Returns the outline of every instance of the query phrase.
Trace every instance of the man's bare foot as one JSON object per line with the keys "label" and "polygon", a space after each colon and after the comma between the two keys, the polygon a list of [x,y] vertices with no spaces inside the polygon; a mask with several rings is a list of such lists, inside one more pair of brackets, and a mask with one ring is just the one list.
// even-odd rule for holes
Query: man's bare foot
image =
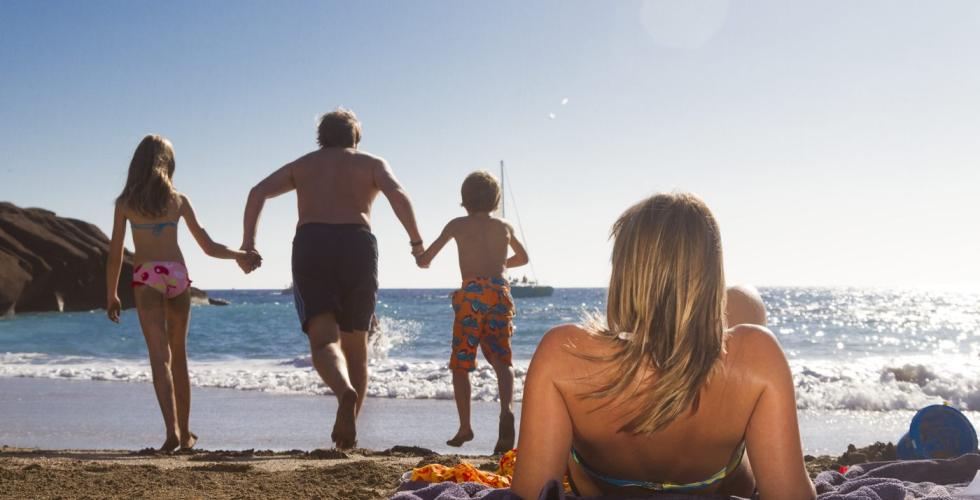
{"label": "man's bare foot", "polygon": [[198,439],[197,435],[190,431],[188,439],[180,444],[180,451],[184,451],[191,450],[196,444]]}
{"label": "man's bare foot", "polygon": [[356,425],[355,421],[356,415],[356,405],[358,396],[355,391],[350,391],[338,398],[338,407],[331,437],[337,449],[348,449],[353,448],[356,444]]}
{"label": "man's bare foot", "polygon": [[516,432],[515,431],[515,419],[513,413],[502,413],[500,416],[498,432],[498,440],[494,448],[494,454],[501,454],[510,451],[514,446]]}
{"label": "man's bare foot", "polygon": [[454,447],[461,447],[464,443],[474,439],[474,434],[471,428],[466,430],[460,429],[454,437],[446,442],[447,445]]}
{"label": "man's bare foot", "polygon": [[164,443],[160,448],[159,451],[166,452],[171,452],[177,449],[180,444],[178,437],[176,436],[169,436]]}

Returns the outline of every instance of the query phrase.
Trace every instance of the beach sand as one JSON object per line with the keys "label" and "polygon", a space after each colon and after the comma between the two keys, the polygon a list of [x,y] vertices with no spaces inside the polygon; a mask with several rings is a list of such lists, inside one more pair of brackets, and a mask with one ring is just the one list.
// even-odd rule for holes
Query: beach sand
{"label": "beach sand", "polygon": [[[191,427],[200,437],[199,450],[190,455],[161,455],[137,451],[163,442],[163,427],[150,384],[0,377],[0,445],[0,498],[337,498],[354,499],[385,498],[398,486],[401,475],[418,465],[436,462],[451,465],[462,459],[487,470],[495,470],[497,460],[489,455],[496,439],[497,402],[473,403],[473,423],[477,438],[458,449],[443,444],[456,431],[457,419],[453,401],[369,398],[359,421],[359,450],[343,453],[322,449],[330,446],[328,435],[336,406],[333,396],[286,395],[226,389],[194,388]],[[806,412],[800,415],[806,448],[807,458],[812,473],[866,460],[888,458],[886,446],[841,455],[849,442],[864,444],[879,440],[898,440],[912,412]]]}
{"label": "beach sand", "polygon": [[[401,475],[414,467],[434,462],[453,465],[464,459],[484,470],[496,470],[497,458],[488,456],[440,455],[418,447],[398,447],[380,452],[362,449],[345,452],[332,449],[282,452],[262,451],[196,451],[184,454],[160,454],[152,451],[96,450],[45,450],[4,447],[0,448],[0,498],[173,498],[177,499],[220,498],[260,499],[271,498],[369,499],[387,498],[397,489]],[[894,459],[894,446],[878,444],[864,449],[856,449],[837,457],[807,457],[807,467],[813,477],[821,471],[870,460]]]}

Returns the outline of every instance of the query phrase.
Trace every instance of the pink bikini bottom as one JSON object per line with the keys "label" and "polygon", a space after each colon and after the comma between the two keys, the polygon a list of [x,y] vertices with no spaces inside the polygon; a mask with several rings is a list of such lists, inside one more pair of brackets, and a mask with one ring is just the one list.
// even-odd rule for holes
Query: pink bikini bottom
{"label": "pink bikini bottom", "polygon": [[135,288],[141,286],[148,286],[156,290],[168,298],[174,298],[185,292],[190,286],[187,270],[184,264],[179,262],[147,262],[134,267],[132,286]]}

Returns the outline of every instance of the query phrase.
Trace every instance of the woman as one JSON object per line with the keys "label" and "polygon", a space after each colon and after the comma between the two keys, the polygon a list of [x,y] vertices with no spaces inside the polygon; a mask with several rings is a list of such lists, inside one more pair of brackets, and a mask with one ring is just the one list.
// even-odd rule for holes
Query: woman
{"label": "woman", "polygon": [[791,372],[776,339],[766,328],[761,300],[734,289],[726,321],[726,299],[719,228],[705,203],[691,194],[658,194],[629,208],[613,226],[614,247],[606,318],[584,326],[566,325],[554,328],[544,336],[532,360],[525,383],[517,463],[512,488],[516,494],[535,499],[543,485],[566,474],[577,495],[639,495],[655,491],[751,495],[756,488],[762,499],[815,499],[815,492],[804,468]]}

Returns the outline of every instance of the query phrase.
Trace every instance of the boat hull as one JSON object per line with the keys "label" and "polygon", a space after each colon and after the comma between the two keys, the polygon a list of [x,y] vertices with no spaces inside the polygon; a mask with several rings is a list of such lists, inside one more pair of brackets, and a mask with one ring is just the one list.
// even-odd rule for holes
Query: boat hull
{"label": "boat hull", "polygon": [[547,297],[552,295],[554,290],[553,287],[547,286],[512,286],[510,290],[512,298],[524,298]]}

